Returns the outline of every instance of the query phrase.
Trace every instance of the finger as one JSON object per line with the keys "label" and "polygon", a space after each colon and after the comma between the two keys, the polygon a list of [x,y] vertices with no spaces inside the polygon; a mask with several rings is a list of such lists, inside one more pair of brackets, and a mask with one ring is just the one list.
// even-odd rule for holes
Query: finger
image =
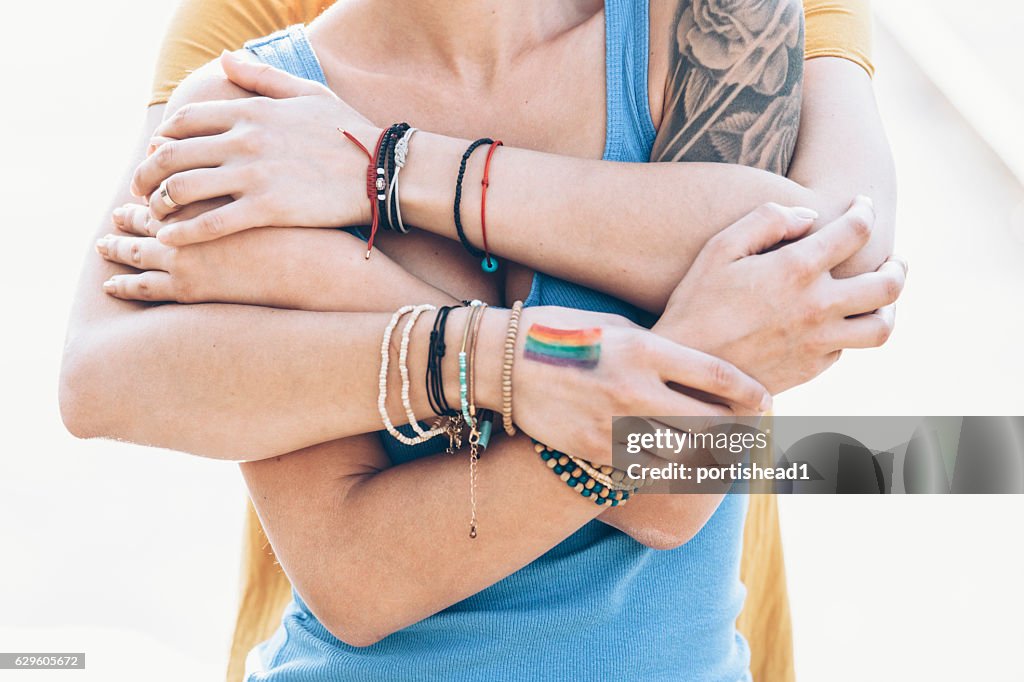
{"label": "finger", "polygon": [[154,136],[181,139],[219,134],[230,130],[243,116],[244,106],[251,103],[252,99],[241,99],[237,100],[223,100],[191,103],[183,106],[158,126],[154,132]]}
{"label": "finger", "polygon": [[137,167],[132,179],[132,191],[138,196],[148,196],[156,190],[160,182],[176,173],[192,169],[219,167],[226,162],[231,152],[231,143],[226,134],[179,140],[169,140],[162,143],[145,159]]}
{"label": "finger", "polygon": [[157,238],[165,245],[177,247],[208,241],[248,229],[267,226],[264,212],[256,210],[254,202],[243,200],[230,202],[220,207],[209,210],[195,217],[175,223],[164,225],[157,234]]}
{"label": "finger", "polygon": [[245,185],[239,168],[202,168],[187,170],[173,174],[162,183],[162,187],[177,206],[173,209],[161,198],[159,189],[150,196],[149,209],[155,219],[162,220],[182,207],[203,200],[226,196],[230,196]]}
{"label": "finger", "polygon": [[126,265],[141,270],[166,270],[168,267],[171,248],[150,237],[121,237],[114,235],[108,235],[96,241],[96,250],[105,260]]}
{"label": "finger", "polygon": [[104,293],[119,299],[158,302],[175,300],[173,282],[170,274],[162,271],[147,271],[138,274],[128,275],[117,275],[112,277],[103,284]]}
{"label": "finger", "polygon": [[226,76],[237,85],[252,92],[276,99],[311,95],[324,94],[327,90],[320,84],[310,80],[300,78],[262,62],[245,59],[232,52],[223,52],[220,58],[220,64]]}
{"label": "finger", "polygon": [[830,346],[839,349],[860,349],[880,347],[888,341],[894,329],[895,323],[895,306],[890,305],[880,309],[876,312],[847,319],[838,322]]}
{"label": "finger", "polygon": [[[725,360],[656,337],[650,345],[652,354],[660,364],[662,381],[674,383],[721,398],[727,405],[749,410],[767,411],[771,404],[771,396],[762,385]],[[689,397],[683,405],[694,403],[701,405],[707,404]],[[697,414],[710,414],[704,410]]]}
{"label": "finger", "polygon": [[835,301],[835,309],[845,317],[870,313],[896,302],[904,289],[906,278],[906,271],[901,263],[889,259],[876,272],[863,274],[850,278],[836,280],[835,285],[838,290]]}
{"label": "finger", "polygon": [[114,224],[122,231],[141,236],[153,236],[162,224],[151,217],[149,206],[137,204],[127,204],[113,210],[112,217]]}
{"label": "finger", "polygon": [[808,232],[818,216],[814,210],[801,207],[784,207],[770,202],[760,207],[724,230],[713,240],[724,252],[727,257],[733,260],[761,253],[782,242],[800,238]]}
{"label": "finger", "polygon": [[805,258],[811,269],[816,272],[829,271],[854,255],[868,242],[875,222],[873,203],[868,197],[858,196],[843,216],[825,226],[818,231],[787,247],[793,253]]}

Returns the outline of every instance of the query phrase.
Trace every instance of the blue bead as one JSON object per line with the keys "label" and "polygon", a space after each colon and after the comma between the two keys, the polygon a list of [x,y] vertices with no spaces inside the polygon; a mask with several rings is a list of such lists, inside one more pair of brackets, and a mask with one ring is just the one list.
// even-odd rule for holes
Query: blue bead
{"label": "blue bead", "polygon": [[579,481],[575,478],[570,477],[566,482],[569,487],[575,487]]}
{"label": "blue bead", "polygon": [[594,500],[597,505],[603,505],[605,502],[605,498],[604,498],[598,496]]}
{"label": "blue bead", "polygon": [[497,259],[490,256],[485,256],[481,263],[482,270],[487,273],[493,273],[497,271],[499,266]]}
{"label": "blue bead", "polygon": [[553,469],[554,472],[559,475],[564,472],[564,468],[560,465],[556,465]]}
{"label": "blue bead", "polygon": [[590,497],[592,494],[591,490],[587,489],[583,489],[585,490],[581,491],[581,495],[585,497]]}
{"label": "blue bead", "polygon": [[550,459],[552,455],[551,456],[551,452],[545,451],[541,453],[541,456],[542,460],[546,461]]}
{"label": "blue bead", "polygon": [[593,489],[595,493],[599,493],[605,488],[599,483],[595,483],[595,485]]}
{"label": "blue bead", "polygon": [[619,502],[618,500],[612,500],[611,502],[611,506],[613,507],[618,506]]}

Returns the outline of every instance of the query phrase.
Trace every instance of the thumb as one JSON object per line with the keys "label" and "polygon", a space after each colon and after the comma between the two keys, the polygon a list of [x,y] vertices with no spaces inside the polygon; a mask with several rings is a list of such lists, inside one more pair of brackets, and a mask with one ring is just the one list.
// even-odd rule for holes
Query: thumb
{"label": "thumb", "polygon": [[769,203],[760,207],[723,230],[719,236],[720,242],[731,258],[737,259],[762,253],[782,243],[803,237],[810,229],[819,215],[811,209],[799,207],[786,207]]}
{"label": "thumb", "polygon": [[323,94],[324,90],[319,83],[294,76],[286,72],[264,63],[245,59],[232,52],[225,51],[221,54],[220,63],[223,70],[228,79],[245,90],[268,97],[278,99],[311,95]]}

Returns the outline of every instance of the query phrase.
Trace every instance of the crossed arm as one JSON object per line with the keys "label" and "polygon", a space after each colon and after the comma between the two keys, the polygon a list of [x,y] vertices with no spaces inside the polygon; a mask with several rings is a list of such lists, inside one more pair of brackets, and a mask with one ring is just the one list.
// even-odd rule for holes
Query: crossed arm
{"label": "crossed arm", "polygon": [[[79,423],[94,434],[123,433],[126,424],[142,424],[129,439],[167,444],[202,453],[246,457],[273,454],[326,442],[302,453],[244,467],[261,512],[279,520],[267,526],[297,587],[313,597],[318,617],[347,642],[365,645],[490,584],[525,564],[597,515],[533,463],[527,444],[511,440],[488,454],[494,470],[536,485],[542,509],[517,507],[500,480],[482,480],[481,497],[495,508],[480,510],[493,525],[492,545],[467,552],[461,535],[464,506],[437,494],[421,499],[423,480],[459,481],[465,473],[457,461],[434,458],[386,470],[386,462],[351,464],[343,448],[360,448],[360,440],[331,441],[378,428],[374,411],[341,399],[339,386],[375,386],[375,355],[381,317],[217,305],[144,307],[100,296],[99,285],[116,267],[95,262],[89,264],[69,343],[66,385],[77,393],[74,408],[82,409],[82,399],[111,409],[111,397],[135,393],[142,401]],[[680,248],[681,262],[696,254],[714,228],[701,228],[704,218],[719,228],[763,200],[809,205],[827,217],[845,208],[851,194],[868,190],[885,174],[885,161],[871,174],[872,152],[855,128],[863,119],[855,113],[845,119],[843,105],[861,102],[853,85],[828,89],[830,69],[843,70],[845,64],[821,62],[823,100],[816,108],[805,99],[805,123],[793,173],[821,171],[836,140],[850,140],[852,155],[863,162],[824,171],[833,175],[864,171],[855,179],[818,179],[821,194],[771,176],[733,167],[705,168],[720,182],[749,181],[747,193],[721,198],[721,188],[694,175],[686,196],[699,197],[683,205],[676,192],[663,191],[671,210],[642,219],[644,225],[678,222],[670,242]],[[376,539],[384,533],[412,547],[428,538],[448,543],[449,555],[472,563],[476,570],[457,573],[447,566],[425,567],[415,558],[393,564],[391,578],[423,575],[423,582],[401,581],[402,589],[391,591],[395,603],[351,577],[387,566]],[[702,525],[715,506],[668,510],[653,497],[607,517],[635,515],[637,530],[668,528],[667,547],[685,540]],[[406,276],[403,290],[381,289],[403,300],[433,300],[447,295]],[[295,497],[283,493],[318,480],[306,503],[322,511],[310,523],[295,506]],[[602,287],[642,303],[635,279],[620,274]],[[511,239],[493,244],[498,253],[530,264],[530,248]],[[628,255],[636,272],[651,273],[664,258],[650,252]],[[670,292],[680,276],[664,271],[661,293],[645,302],[651,307]],[[409,515],[397,501],[407,498],[431,507],[437,513]],[[152,414],[161,414],[177,435],[152,431]],[[565,276],[581,264],[550,261],[548,271]],[[886,202],[873,191],[883,229],[874,231],[885,241]],[[601,169],[593,178],[597,193],[614,180]],[[112,355],[131,365],[117,373],[107,372]],[[177,422],[197,424],[194,432],[182,434]],[[334,518],[334,510],[345,500],[346,519]],[[679,239],[683,225],[693,230],[693,241]],[[393,614],[368,622],[359,620],[375,612]],[[506,195],[510,214],[524,210]],[[453,586],[440,593],[433,587],[441,581]],[[808,69],[808,93],[816,76]],[[377,259],[382,270],[391,267],[386,259]],[[149,391],[131,391],[141,381]],[[823,146],[805,144],[804,134]],[[380,573],[381,584],[396,584]],[[618,231],[598,223],[590,228]],[[304,352],[294,353],[297,338]],[[623,208],[604,204],[605,211]]]}

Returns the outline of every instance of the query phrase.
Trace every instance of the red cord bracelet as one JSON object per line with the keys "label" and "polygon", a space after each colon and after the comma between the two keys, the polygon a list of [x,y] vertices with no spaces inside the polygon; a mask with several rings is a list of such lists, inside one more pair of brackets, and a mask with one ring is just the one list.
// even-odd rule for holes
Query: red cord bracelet
{"label": "red cord bracelet", "polygon": [[486,201],[487,191],[490,183],[489,176],[490,165],[494,152],[498,146],[503,146],[502,140],[496,140],[490,146],[486,157],[482,180],[481,209],[481,222],[482,242],[485,256],[482,266],[485,272],[493,272],[497,270],[498,264],[496,260],[491,257],[488,246],[486,228]]}
{"label": "red cord bracelet", "polygon": [[366,192],[371,205],[371,230],[367,245],[366,259],[369,259],[380,221],[377,199],[387,183],[384,179],[377,176],[376,160],[379,154],[380,148],[388,129],[383,130],[376,143],[375,152],[372,156],[368,149],[353,135],[347,131],[337,128],[341,133],[361,150],[367,157],[369,162],[366,173]]}

